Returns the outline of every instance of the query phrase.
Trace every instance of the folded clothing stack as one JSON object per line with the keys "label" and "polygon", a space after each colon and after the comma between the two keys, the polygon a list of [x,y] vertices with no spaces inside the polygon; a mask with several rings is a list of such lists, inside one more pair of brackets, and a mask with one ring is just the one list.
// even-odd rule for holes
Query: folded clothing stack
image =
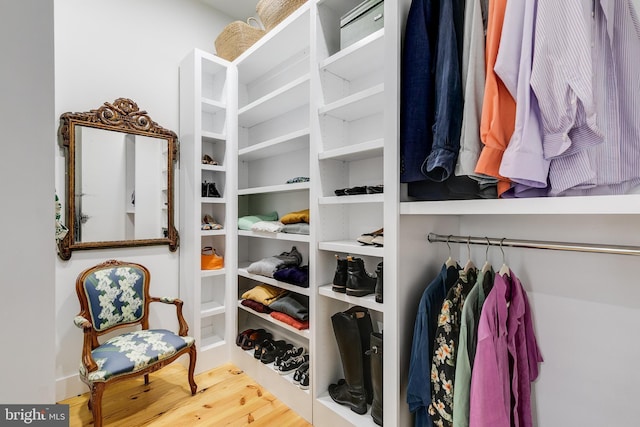
{"label": "folded clothing stack", "polygon": [[299,266],[302,262],[302,256],[295,246],[293,246],[290,252],[283,252],[279,255],[275,256],[267,257],[252,263],[247,267],[247,272],[268,277],[274,277],[275,272],[280,269],[293,266]]}
{"label": "folded clothing stack", "polygon": [[298,234],[302,234],[309,235],[309,226],[310,218],[309,209],[303,209],[305,210],[296,211],[285,214],[280,220],[283,225],[281,232],[285,233]]}

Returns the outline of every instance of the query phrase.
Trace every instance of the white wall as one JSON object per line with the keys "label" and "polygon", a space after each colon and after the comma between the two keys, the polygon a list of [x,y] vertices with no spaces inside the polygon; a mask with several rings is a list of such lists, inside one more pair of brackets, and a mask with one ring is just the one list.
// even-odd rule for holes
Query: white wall
{"label": "white wall", "polygon": [[2,154],[0,162],[0,180],[3,200],[0,215],[3,243],[0,252],[0,284],[3,300],[0,316],[2,347],[0,358],[0,403],[54,403],[54,349],[55,323],[53,300],[55,286],[54,203],[52,131],[54,127],[54,110],[53,0],[1,0],[0,5],[0,51],[2,55],[0,70],[0,123],[2,130]]}
{"label": "white wall", "polygon": [[[56,0],[55,5],[55,118],[68,111],[87,111],[120,97],[131,98],[160,125],[178,132],[179,117],[178,64],[194,47],[213,52],[215,38],[231,19],[195,0],[113,0],[107,3],[96,0]],[[71,323],[79,308],[74,286],[76,277],[83,269],[111,258],[139,261],[150,269],[152,277],[152,294],[159,296],[178,296],[179,252],[171,253],[165,245],[145,248],[84,251],[74,252],[70,261],[57,260],[55,268],[56,312],[56,400],[87,391],[86,387],[76,379],[82,341],[81,332]],[[152,326],[175,327],[175,310],[170,307],[152,307]],[[57,149],[55,162],[56,170],[56,187],[61,194],[64,187],[64,159]],[[50,129],[48,144],[54,144],[54,129]],[[38,218],[49,217],[38,212]]]}

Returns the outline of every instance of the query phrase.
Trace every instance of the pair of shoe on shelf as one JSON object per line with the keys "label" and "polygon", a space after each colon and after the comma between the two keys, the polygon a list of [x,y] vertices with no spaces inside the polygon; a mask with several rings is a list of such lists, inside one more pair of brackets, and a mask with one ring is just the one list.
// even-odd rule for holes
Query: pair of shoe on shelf
{"label": "pair of shoe on shelf", "polygon": [[205,214],[201,225],[201,230],[218,230],[223,229],[223,226],[215,221],[215,220],[211,215],[207,214]]}
{"label": "pair of shoe on shelf", "polygon": [[332,284],[332,290],[341,293],[346,293],[347,295],[360,297],[375,293],[375,300],[379,303],[383,303],[383,262],[378,263],[375,274],[368,273],[365,268],[364,259],[350,256],[342,258],[336,254],[337,265]]}
{"label": "pair of shoe on shelf", "polygon": [[344,377],[328,386],[328,392],[332,400],[337,403],[348,407],[354,412],[361,415],[367,414],[369,404],[371,408],[370,413],[374,423],[382,426],[383,416],[383,340],[382,333],[374,331],[370,314],[365,307],[354,306],[344,312],[335,313],[331,318],[333,328],[342,364]]}
{"label": "pair of shoe on shelf", "polygon": [[216,186],[216,185],[215,181],[210,183],[206,181],[205,180],[202,184],[201,195],[203,197],[214,197],[219,198],[222,196],[221,195]]}
{"label": "pair of shoe on shelf", "polygon": [[308,359],[300,365],[295,371],[293,375],[293,383],[299,386],[300,389],[305,390],[309,390],[310,378],[309,363]]}
{"label": "pair of shoe on shelf", "polygon": [[206,154],[204,154],[202,160],[202,164],[213,165],[217,165],[219,164],[215,159],[210,156]]}
{"label": "pair of shoe on shelf", "polygon": [[271,339],[272,335],[264,329],[247,329],[237,335],[236,340],[236,345],[240,347],[246,351],[254,349],[258,345],[262,342],[267,339]]}
{"label": "pair of shoe on shelf", "polygon": [[373,245],[381,247],[384,246],[383,228],[369,233],[362,234],[360,237],[356,238],[358,242],[364,245]]}
{"label": "pair of shoe on shelf", "polygon": [[376,194],[383,193],[383,185],[376,185],[374,186],[355,186],[350,188],[338,189],[334,191],[336,196],[358,195],[367,194]]}
{"label": "pair of shoe on shelf", "polygon": [[295,347],[293,345],[281,355],[276,357],[273,367],[275,371],[282,375],[293,373],[299,369],[305,362],[308,366],[309,359],[309,355],[303,347]]}

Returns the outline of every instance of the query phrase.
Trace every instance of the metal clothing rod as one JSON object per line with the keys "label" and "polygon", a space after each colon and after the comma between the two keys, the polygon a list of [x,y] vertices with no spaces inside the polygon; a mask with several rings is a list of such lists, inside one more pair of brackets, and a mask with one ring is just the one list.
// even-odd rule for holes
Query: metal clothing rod
{"label": "metal clothing rod", "polygon": [[482,245],[486,246],[488,244],[492,246],[525,248],[570,251],[613,254],[640,256],[640,246],[611,245],[547,241],[523,240],[499,238],[450,235],[441,235],[433,233],[429,233],[427,238],[429,242],[438,242]]}

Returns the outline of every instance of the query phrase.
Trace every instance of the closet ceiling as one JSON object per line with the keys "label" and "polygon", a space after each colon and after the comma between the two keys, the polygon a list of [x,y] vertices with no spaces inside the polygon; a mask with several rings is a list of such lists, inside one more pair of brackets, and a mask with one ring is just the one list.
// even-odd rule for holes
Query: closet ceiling
{"label": "closet ceiling", "polygon": [[199,0],[209,5],[233,18],[245,21],[249,16],[256,16],[256,5],[258,0]]}

